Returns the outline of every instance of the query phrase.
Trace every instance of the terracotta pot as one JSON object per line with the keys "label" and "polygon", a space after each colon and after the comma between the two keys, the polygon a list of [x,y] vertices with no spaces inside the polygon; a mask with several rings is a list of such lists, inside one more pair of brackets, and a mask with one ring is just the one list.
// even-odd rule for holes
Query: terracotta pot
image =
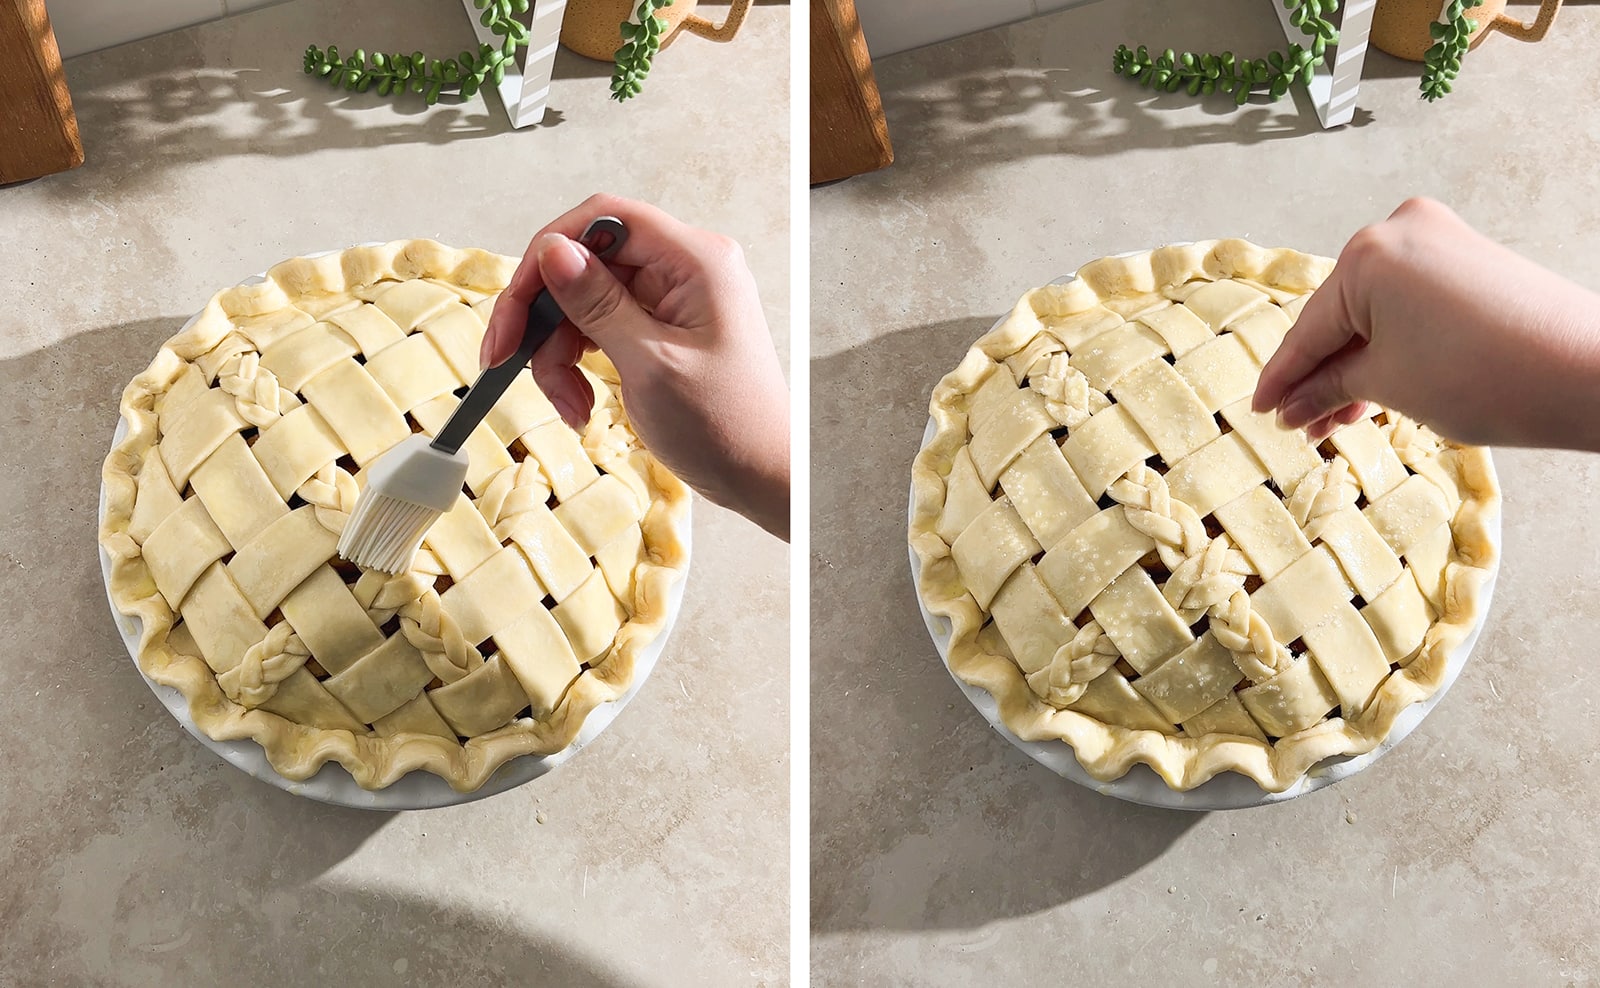
{"label": "terracotta pot", "polygon": [[[570,50],[589,58],[608,62],[613,61],[617,50],[623,43],[620,26],[637,8],[639,0],[568,0],[559,41]],[[658,11],[657,15],[666,19],[669,28],[661,46],[666,47],[684,31],[719,42],[729,42],[740,29],[752,0],[732,0],[723,24],[719,26],[693,14],[699,0],[677,0],[669,6]]]}
{"label": "terracotta pot", "polygon": [[[1437,21],[1446,3],[1441,0],[1378,0],[1373,13],[1370,40],[1381,51],[1409,61],[1422,61],[1425,53],[1434,42],[1430,34],[1430,25]],[[1537,16],[1531,24],[1525,24],[1504,14],[1507,0],[1486,0],[1481,6],[1466,10],[1466,16],[1480,26],[1472,35],[1469,48],[1475,48],[1490,34],[1497,31],[1522,41],[1535,42],[1543,38],[1554,20],[1563,0],[1542,0]]]}

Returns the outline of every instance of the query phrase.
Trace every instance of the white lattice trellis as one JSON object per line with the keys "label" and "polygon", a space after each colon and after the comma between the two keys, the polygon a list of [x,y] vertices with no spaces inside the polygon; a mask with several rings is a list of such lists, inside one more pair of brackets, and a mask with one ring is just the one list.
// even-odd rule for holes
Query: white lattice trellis
{"label": "white lattice trellis", "polygon": [[[1339,42],[1332,58],[1317,69],[1308,91],[1317,114],[1325,129],[1348,124],[1353,118],[1361,76],[1367,52],[1373,11],[1377,0],[1346,0],[1342,7]],[[1290,42],[1305,43],[1305,36],[1289,22],[1290,11],[1279,0],[1271,0]]]}
{"label": "white lattice trellis", "polygon": [[[502,81],[495,89],[514,129],[532,126],[541,122],[545,114],[561,27],[568,0],[534,0],[531,10],[532,17],[529,43],[519,59],[508,66]],[[471,0],[461,0],[480,43],[497,45],[501,42],[479,20],[481,13]]]}

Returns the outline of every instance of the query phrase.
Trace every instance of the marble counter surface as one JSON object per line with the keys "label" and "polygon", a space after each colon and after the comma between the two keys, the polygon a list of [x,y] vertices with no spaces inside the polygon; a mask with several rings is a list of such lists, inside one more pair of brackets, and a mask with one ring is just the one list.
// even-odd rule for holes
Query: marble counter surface
{"label": "marble counter surface", "polygon": [[302,0],[69,61],[66,67],[89,161],[79,170],[0,191],[0,378],[7,424],[0,431],[0,739],[0,986],[423,985],[773,985],[787,982],[788,948],[788,854],[788,551],[744,520],[700,502],[685,611],[652,680],[600,739],[557,772],[513,792],[448,810],[393,815],[335,809],[298,799],[242,775],[190,738],[141,683],[110,618],[95,556],[95,496],[123,385],[214,291],[286,257],[361,241],[421,237],[519,254],[536,228],[596,190],[643,198],[741,241],[760,284],[780,354],[788,354],[788,196],[788,61],[788,6],[758,5],[731,46],[688,38],[663,53],[642,99],[622,106],[608,101],[606,67],[561,53],[545,127],[511,132],[498,105],[395,104],[325,88],[299,71],[306,43],[459,50],[473,38],[459,4],[419,1],[331,4]]}
{"label": "marble counter surface", "polygon": [[1304,102],[1234,109],[1231,100],[1152,95],[1109,72],[1118,42],[1254,51],[1283,41],[1271,13],[1257,0],[1186,4],[1125,0],[1091,5],[877,62],[897,160],[890,169],[813,192],[812,464],[812,960],[816,985],[1128,984],[1277,985],[1593,984],[1600,969],[1600,827],[1588,808],[1600,786],[1596,713],[1600,456],[1509,450],[1496,453],[1505,494],[1503,570],[1485,634],[1455,689],[1411,737],[1364,775],[1278,808],[1194,815],[1123,805],[1058,779],[989,730],[944,671],[918,615],[904,544],[908,477],[933,385],[1021,293],[1103,255],[1179,241],[1231,235],[1333,255],[1354,231],[1416,193],[1438,197],[1517,250],[1592,287],[1600,287],[1600,68],[1589,54],[1600,37],[1600,8],[1568,4],[1547,42],[1531,47],[1497,36],[1469,56],[1454,95],[1432,106],[1417,99],[1415,67],[1373,55],[1355,126],[1324,133]]}

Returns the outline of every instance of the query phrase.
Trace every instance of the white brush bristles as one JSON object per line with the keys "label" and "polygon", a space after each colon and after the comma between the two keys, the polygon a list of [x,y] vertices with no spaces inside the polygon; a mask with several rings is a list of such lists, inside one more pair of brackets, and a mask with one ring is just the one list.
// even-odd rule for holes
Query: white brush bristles
{"label": "white brush bristles", "polygon": [[378,493],[370,487],[363,491],[342,532],[337,551],[340,556],[362,567],[393,574],[407,569],[426,532],[442,513],[426,506]]}

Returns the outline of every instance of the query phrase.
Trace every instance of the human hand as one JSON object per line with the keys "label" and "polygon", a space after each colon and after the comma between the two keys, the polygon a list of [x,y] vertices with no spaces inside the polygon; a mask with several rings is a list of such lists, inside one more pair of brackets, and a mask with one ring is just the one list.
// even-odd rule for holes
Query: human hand
{"label": "human hand", "polygon": [[1475,444],[1570,447],[1600,451],[1600,297],[1481,236],[1446,206],[1427,199],[1411,199],[1400,206],[1387,220],[1360,230],[1345,247],[1332,274],[1306,304],[1291,332],[1261,373],[1252,406],[1259,412],[1277,408],[1286,427],[1303,428],[1317,441],[1366,414],[1365,400],[1372,400],[1421,421],[1450,439]]}
{"label": "human hand", "polygon": [[[514,354],[525,330],[529,304],[546,286],[568,317],[530,361],[537,382],[570,426],[581,428],[594,401],[592,390],[576,366],[586,349],[600,348],[618,369],[624,405],[642,442],[670,469],[708,499],[739,512],[782,539],[789,535],[789,397],[753,279],[736,241],[686,225],[652,205],[597,194],[537,233],[512,279],[494,307],[480,353],[482,366],[492,366]],[[609,214],[626,223],[630,234],[614,259],[602,261],[575,240],[592,220]]]}

